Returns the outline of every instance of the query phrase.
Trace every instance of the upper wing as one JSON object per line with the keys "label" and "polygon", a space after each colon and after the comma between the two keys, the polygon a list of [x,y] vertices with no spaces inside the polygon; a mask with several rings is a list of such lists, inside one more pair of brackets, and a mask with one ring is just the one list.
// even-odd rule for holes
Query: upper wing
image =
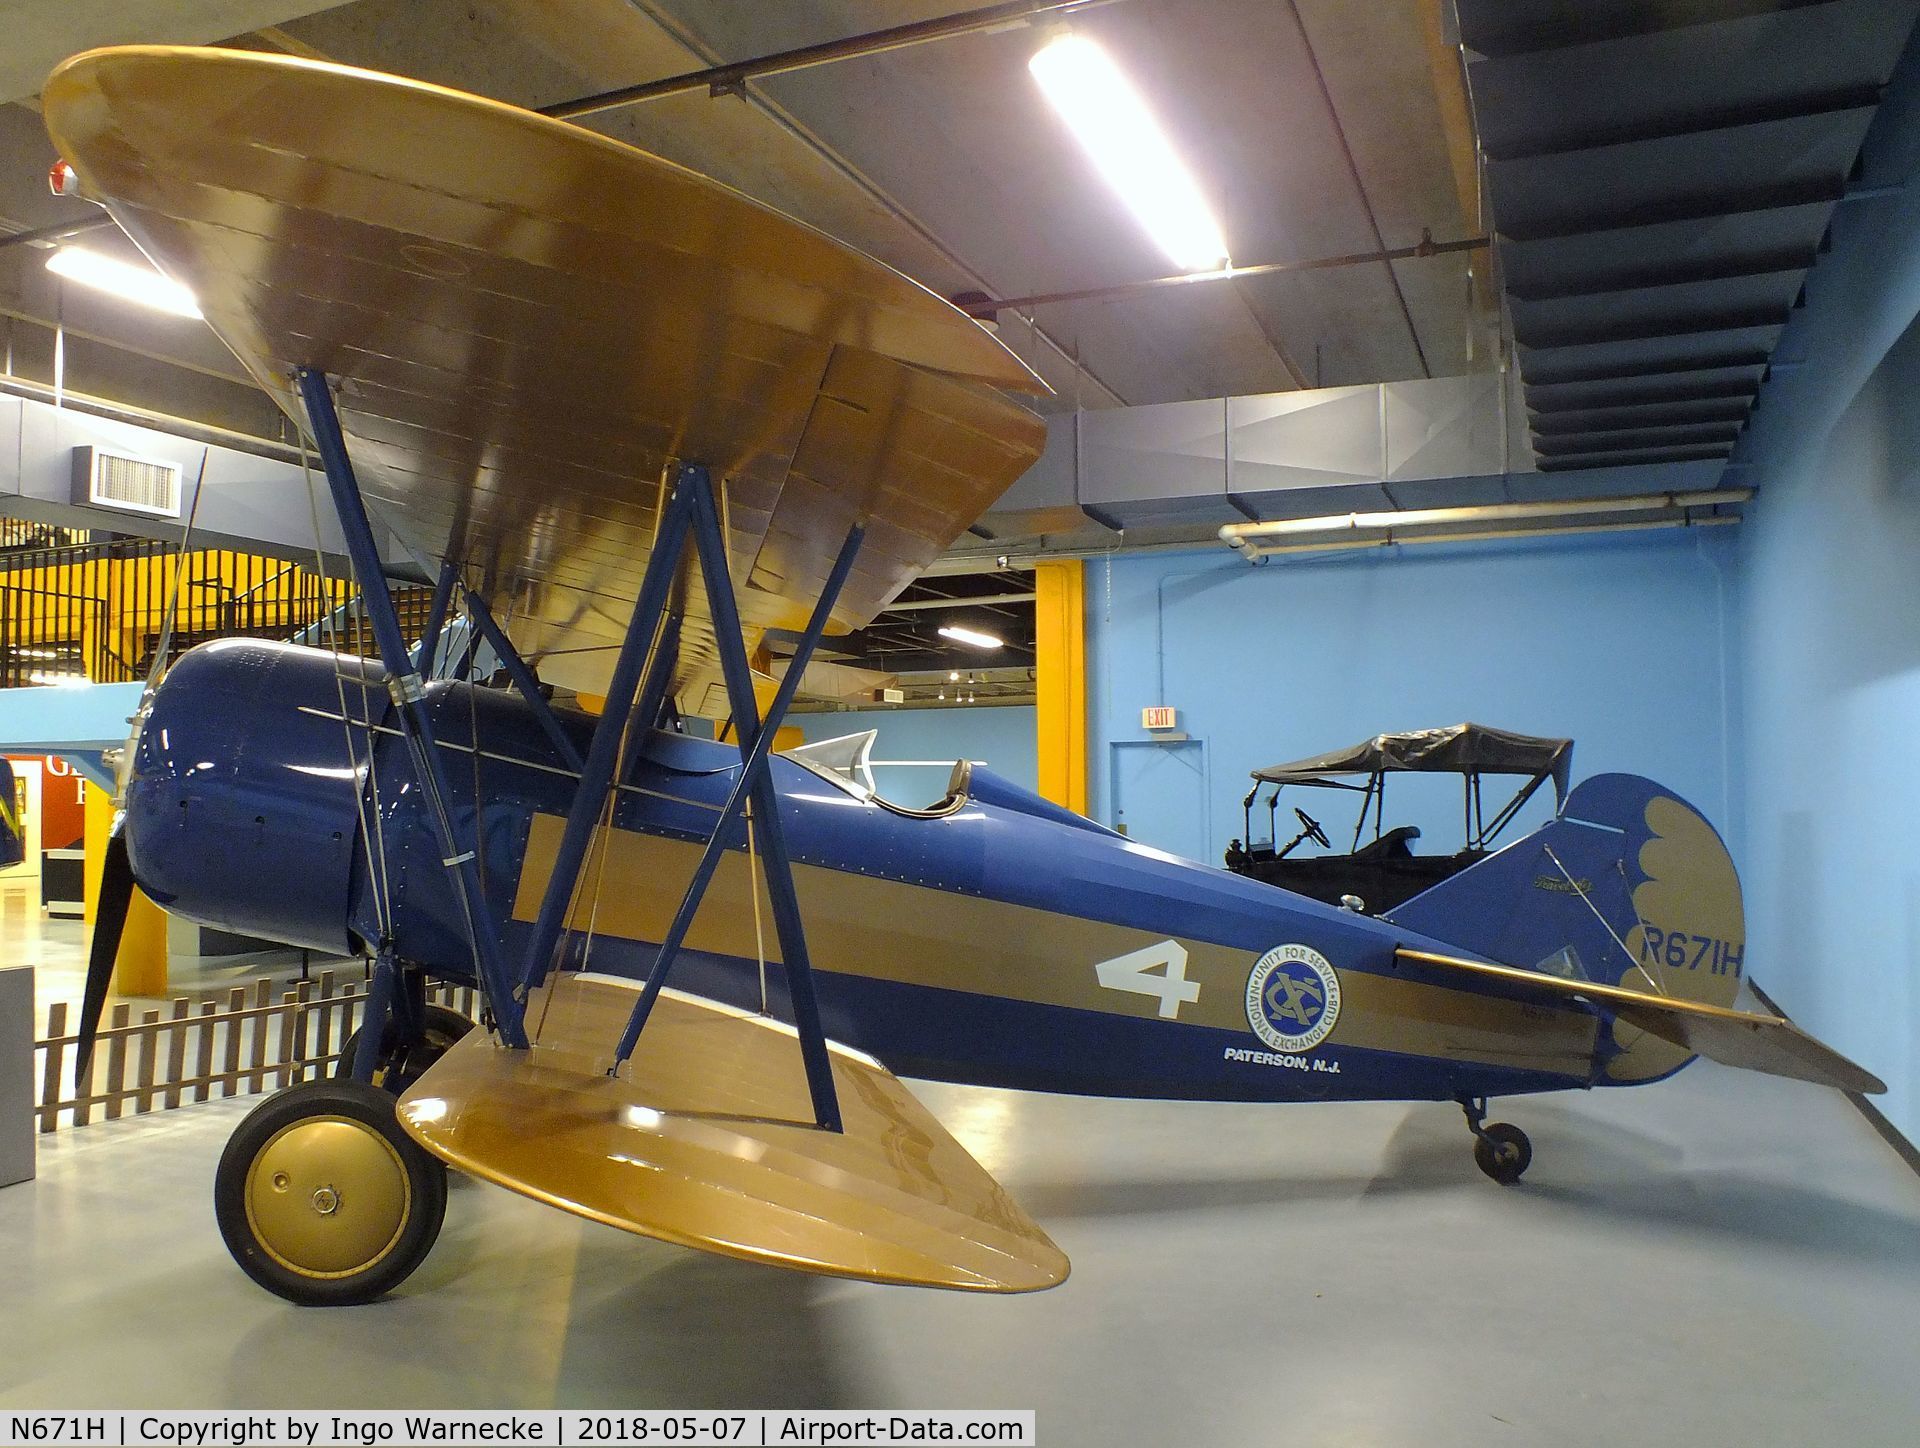
{"label": "upper wing", "polygon": [[1408,948],[1395,952],[1404,958],[1480,976],[1553,1001],[1577,996],[1661,1039],[1727,1065],[1805,1080],[1863,1094],[1883,1094],[1887,1086],[1878,1078],[1779,1016],[1742,1012],[1707,1003],[1669,997]]}
{"label": "upper wing", "polygon": [[[128,47],[89,52],[63,63],[42,96],[48,130],[80,181],[163,270],[192,288],[213,328],[289,415],[301,417],[291,371],[316,366],[339,380],[339,411],[365,492],[415,553],[460,562],[551,681],[594,692],[603,687],[649,556],[663,479],[673,461],[703,462],[722,483],[731,556],[747,631],[802,624],[850,523],[868,519],[867,544],[833,615],[836,628],[860,627],[1028,467],[1045,443],[1041,421],[995,389],[1045,390],[1036,377],[974,321],[892,269],[714,182],[580,127],[424,83],[280,56],[219,49]],[[705,602],[693,580],[683,650],[683,679],[714,658]]]}

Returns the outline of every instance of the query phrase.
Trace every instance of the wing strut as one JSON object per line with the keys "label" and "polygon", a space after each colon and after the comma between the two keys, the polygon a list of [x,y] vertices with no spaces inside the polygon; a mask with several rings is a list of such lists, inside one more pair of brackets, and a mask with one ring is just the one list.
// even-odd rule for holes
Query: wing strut
{"label": "wing strut", "polygon": [[[453,873],[486,1002],[504,1041],[510,1046],[525,1047],[522,1004],[514,995],[498,946],[498,932],[485,902],[473,848],[460,842],[446,804],[450,796],[425,699],[425,686],[409,654],[335,408],[326,374],[313,368],[301,368],[295,375],[352,563],[360,581],[362,600],[374,631],[414,773],[422,789],[444,865]],[[382,973],[393,969],[388,942],[381,942],[379,958]],[[369,1028],[367,1036],[377,1039],[380,1031]]]}
{"label": "wing strut", "polygon": [[728,561],[726,537],[706,467],[682,463],[663,513],[646,571],[527,947],[523,979],[528,992],[543,984],[589,850],[600,807],[618,772],[620,743],[630,711],[641,729],[651,728],[665,699],[677,648],[680,614],[669,606],[683,550],[690,538],[704,585],[742,757],[742,765],[624,1030],[611,1071],[630,1058],[722,857],[743,842],[743,807],[750,803],[763,847],[765,876],[787,972],[795,1023],[817,1126],[838,1132],[842,1123],[806,942],[769,765],[771,746],[865,537],[864,523],[850,528],[764,720],[760,718]]}
{"label": "wing strut", "polygon": [[707,474],[700,469],[682,484],[690,495],[693,532],[718,643],[742,765],[621,1039],[613,1068],[630,1057],[724,851],[739,840],[742,807],[750,796],[764,847],[767,885],[787,970],[794,1015],[818,1125],[839,1132],[841,1123],[807,947],[769,765],[772,744],[865,536],[862,523],[850,529],[764,720],[760,718],[729,576],[725,543]]}
{"label": "wing strut", "polygon": [[493,650],[564,763],[577,774],[585,765],[572,740],[563,729],[540,691],[540,686],[528,665],[495,620],[485,602],[470,590],[465,599],[468,617],[480,636]]}
{"label": "wing strut", "polygon": [[438,575],[427,621],[415,654],[418,668],[431,678],[436,675],[436,660],[443,630],[447,622],[458,571],[450,558],[443,564]]}

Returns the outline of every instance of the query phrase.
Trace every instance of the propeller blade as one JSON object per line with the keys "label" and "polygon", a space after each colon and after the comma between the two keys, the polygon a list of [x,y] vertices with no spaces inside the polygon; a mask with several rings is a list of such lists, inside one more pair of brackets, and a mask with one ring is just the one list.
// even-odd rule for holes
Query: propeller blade
{"label": "propeller blade", "polygon": [[135,883],[123,832],[116,829],[109,837],[106,847],[91,949],[79,1024],[75,1072],[76,1090],[84,1089],[99,1025],[125,925]]}

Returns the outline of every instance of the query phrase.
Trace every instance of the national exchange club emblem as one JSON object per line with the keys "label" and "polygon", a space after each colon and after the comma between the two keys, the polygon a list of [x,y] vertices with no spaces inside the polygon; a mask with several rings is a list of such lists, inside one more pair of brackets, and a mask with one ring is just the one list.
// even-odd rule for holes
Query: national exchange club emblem
{"label": "national exchange club emblem", "polygon": [[1297,1055],[1313,1049],[1331,1033],[1340,1012],[1341,996],[1339,978],[1327,959],[1307,945],[1291,944],[1272,948],[1261,957],[1250,973],[1246,994],[1246,1014],[1252,1030],[1273,1050]]}

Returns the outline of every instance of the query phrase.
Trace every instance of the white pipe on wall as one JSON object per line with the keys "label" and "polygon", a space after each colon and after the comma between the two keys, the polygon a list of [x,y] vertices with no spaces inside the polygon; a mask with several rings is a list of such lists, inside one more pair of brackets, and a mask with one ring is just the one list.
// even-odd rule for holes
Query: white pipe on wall
{"label": "white pipe on wall", "polygon": [[1280,554],[1331,552],[1419,544],[1509,540],[1629,531],[1648,531],[1674,528],[1728,526],[1742,521],[1737,514],[1716,514],[1695,518],[1681,516],[1658,519],[1623,519],[1594,523],[1512,529],[1464,530],[1403,535],[1392,532],[1384,534],[1356,534],[1336,541],[1274,544],[1245,543],[1237,545],[1249,562]]}
{"label": "white pipe on wall", "polygon": [[1620,497],[1529,502],[1362,513],[1230,524],[1220,527],[1219,537],[1233,547],[1256,557],[1260,551],[1255,539],[1341,531],[1356,533],[1368,530],[1389,531],[1442,524],[1544,519],[1659,510],[1677,510],[1748,502],[1754,493],[1750,487],[1703,491],[1649,494]]}

